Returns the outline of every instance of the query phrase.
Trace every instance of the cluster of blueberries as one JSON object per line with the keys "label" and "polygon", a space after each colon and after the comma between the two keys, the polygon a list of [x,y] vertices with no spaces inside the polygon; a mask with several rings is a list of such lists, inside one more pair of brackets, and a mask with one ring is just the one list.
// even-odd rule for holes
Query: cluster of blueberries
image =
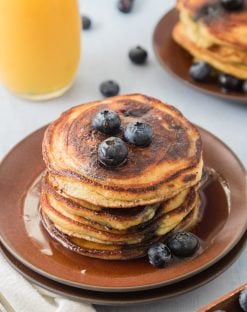
{"label": "cluster of blueberries", "polygon": [[[189,72],[192,79],[198,82],[207,82],[212,79],[216,77],[214,69],[207,63],[202,61],[198,61],[198,62],[193,63],[190,68]],[[233,91],[238,91],[242,92],[247,93],[247,80],[242,80],[230,75],[222,73],[221,72],[218,76],[218,83],[224,92]]]}
{"label": "cluster of blueberries", "polygon": [[[139,147],[145,147],[151,144],[152,138],[152,129],[150,125],[146,123],[140,122],[132,122],[127,125],[124,130],[123,137],[124,140],[118,137],[114,136],[109,137],[100,144],[98,148],[98,159],[104,166],[109,167],[117,167],[126,162],[128,154],[128,150],[127,146],[125,142],[135,145]],[[92,121],[93,128],[97,130],[106,134],[113,135],[119,132],[121,123],[121,119],[117,113],[111,110],[106,110],[106,109],[98,112],[94,117]]]}
{"label": "cluster of blueberries", "polygon": [[193,256],[198,249],[200,245],[199,240],[195,235],[189,232],[177,232],[172,235],[168,239],[166,244],[162,243],[157,243],[151,246],[148,251],[149,262],[154,266],[159,268],[163,268],[171,263],[174,256],[178,258],[184,258]]}

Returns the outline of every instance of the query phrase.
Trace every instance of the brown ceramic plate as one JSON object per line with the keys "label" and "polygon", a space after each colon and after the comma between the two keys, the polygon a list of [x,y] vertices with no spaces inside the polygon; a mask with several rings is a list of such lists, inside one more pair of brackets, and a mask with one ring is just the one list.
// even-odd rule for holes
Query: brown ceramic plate
{"label": "brown ceramic plate", "polygon": [[223,185],[217,179],[209,184],[204,191],[204,201],[205,211],[202,220],[195,231],[201,240],[204,251],[195,257],[180,262],[163,269],[156,269],[149,264],[146,258],[128,261],[108,261],[90,258],[79,255],[67,250],[49,236],[39,224],[38,213],[38,191],[33,189],[27,200],[26,195],[31,186],[44,169],[44,165],[41,153],[41,144],[45,127],[32,134],[17,145],[6,157],[2,162],[0,168],[0,232],[2,244],[21,262],[34,271],[55,281],[73,286],[91,290],[116,292],[121,291],[132,291],[143,290],[163,286],[177,282],[194,275],[210,267],[224,256],[238,243],[246,229],[247,221],[246,174],[243,167],[237,158],[224,143],[205,130],[200,129],[204,146],[204,159],[206,165],[215,169],[225,178],[229,186]]}
{"label": "brown ceramic plate", "polygon": [[231,291],[220,298],[209,304],[199,309],[197,312],[206,312],[225,311],[234,312],[232,311],[239,312],[243,312],[243,311],[240,306],[239,301],[239,297],[242,290],[247,289],[247,284],[244,284],[237,288],[232,291]]}
{"label": "brown ceramic plate", "polygon": [[247,231],[238,244],[222,259],[212,266],[201,273],[175,284],[145,291],[118,293],[92,291],[69,286],[56,282],[34,272],[20,262],[10,253],[5,248],[0,245],[0,249],[7,260],[15,269],[30,281],[44,289],[56,294],[67,297],[71,299],[95,304],[116,305],[139,304],[173,297],[190,291],[207,283],[220,275],[237,259],[246,245],[247,237]]}
{"label": "brown ceramic plate", "polygon": [[221,91],[216,82],[202,83],[198,83],[193,81],[190,77],[188,73],[193,60],[189,53],[179,46],[175,42],[172,38],[172,31],[175,25],[178,21],[178,13],[176,9],[173,9],[163,16],[155,28],[153,36],[153,44],[155,53],[161,65],[173,75],[188,85],[196,89],[224,99],[242,102],[247,103],[247,95],[239,92],[233,92],[225,93]]}

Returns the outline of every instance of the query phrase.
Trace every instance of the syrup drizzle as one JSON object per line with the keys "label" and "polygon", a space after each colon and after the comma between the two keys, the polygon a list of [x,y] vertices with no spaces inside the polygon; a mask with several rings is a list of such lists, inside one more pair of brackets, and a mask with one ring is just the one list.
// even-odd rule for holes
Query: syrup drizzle
{"label": "syrup drizzle", "polygon": [[[210,167],[205,167],[204,169],[206,176],[206,180],[204,181],[202,181],[201,191],[203,191],[203,189],[207,187],[207,185],[213,181],[215,181],[217,180],[220,184],[225,194],[227,202],[228,213],[230,212],[231,208],[231,196],[230,189],[229,185],[222,175],[221,175],[214,169]],[[205,194],[204,195],[205,197]]]}
{"label": "syrup drizzle", "polygon": [[41,185],[41,181],[43,176],[43,172],[41,175],[37,177],[33,184],[28,191],[24,201],[23,217],[25,225],[26,230],[28,234],[36,244],[38,244],[41,253],[51,256],[53,255],[53,251],[47,238],[44,234],[42,230],[41,220],[40,218],[39,211],[38,206],[39,208],[39,201]]}

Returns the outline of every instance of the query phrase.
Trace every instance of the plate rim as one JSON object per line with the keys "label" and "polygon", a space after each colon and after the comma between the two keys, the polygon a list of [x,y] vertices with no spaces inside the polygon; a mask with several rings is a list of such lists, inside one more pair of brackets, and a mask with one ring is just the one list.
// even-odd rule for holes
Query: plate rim
{"label": "plate rim", "polygon": [[[121,292],[141,290],[150,289],[173,284],[200,273],[208,268],[213,265],[221,259],[236,246],[244,234],[247,227],[247,219],[246,223],[241,233],[232,245],[226,247],[223,252],[201,268],[191,271],[185,275],[167,282],[161,282],[136,286],[128,286],[112,287],[99,285],[97,286],[90,284],[86,284],[68,281],[53,275],[36,267],[32,264],[27,261],[16,252],[11,249],[8,245],[8,243],[3,239],[0,228],[0,235],[1,241],[5,248],[17,259],[26,266],[39,274],[55,281],[61,283],[74,287],[83,288],[89,290],[115,292]],[[243,164],[238,157],[229,146],[215,135],[199,126],[196,126],[201,130],[224,146],[237,162],[243,173],[247,176],[246,170]],[[38,133],[44,131],[47,125],[40,128],[30,134],[14,146],[10,151],[4,158],[0,165],[4,164],[10,154],[14,153],[15,149],[19,147],[22,143]]]}
{"label": "plate rim", "polygon": [[[81,296],[73,295],[66,293],[66,291],[57,291],[56,289],[43,284],[42,282],[38,281],[26,274],[19,268],[17,268],[17,265],[11,261],[4,251],[0,242],[0,251],[8,263],[19,273],[37,286],[49,291],[66,297],[72,300],[87,302],[93,304],[110,305],[114,306],[118,305],[128,305],[148,303],[153,302],[159,300],[163,300],[173,298],[179,295],[187,293],[205,285],[213,280],[222,274],[240,257],[244,250],[247,245],[247,231],[246,231],[240,242],[231,250],[229,254],[222,258],[221,260],[207,270],[212,270],[214,266],[214,273],[207,278],[200,282],[181,290],[177,293],[173,293],[171,296],[163,294],[155,297],[144,299],[137,299],[133,300],[129,299],[126,303],[126,296],[124,304],[121,300],[103,299],[96,299],[96,301],[92,301],[92,299],[86,298]],[[49,282],[58,283],[45,277],[35,272],[31,272],[37,275],[43,279],[47,279]],[[218,270],[215,275],[215,266],[220,266],[224,260],[228,262],[222,266]],[[197,278],[205,274],[208,271],[206,270],[191,278]],[[154,291],[164,288],[164,292],[169,285],[154,289]],[[32,270],[17,260],[17,261],[29,271],[33,271]],[[139,291],[144,294],[150,290]],[[228,261],[229,255],[231,253],[230,261]],[[75,288],[76,287],[68,286],[67,287]],[[10,253],[14,259],[16,258]],[[105,294],[109,295],[112,293],[107,293]],[[80,289],[84,292],[86,290]],[[238,248],[236,253],[235,249]],[[96,293],[93,290],[92,293]],[[239,243],[241,245],[239,248]],[[99,293],[102,294],[102,292]]]}

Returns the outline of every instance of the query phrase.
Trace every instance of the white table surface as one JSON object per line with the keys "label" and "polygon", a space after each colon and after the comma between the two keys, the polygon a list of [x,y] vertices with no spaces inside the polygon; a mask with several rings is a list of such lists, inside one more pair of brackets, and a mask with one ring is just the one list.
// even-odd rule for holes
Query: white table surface
{"label": "white table surface", "polygon": [[[165,12],[174,5],[175,0],[136,0],[132,14],[121,14],[116,8],[116,0],[80,0],[81,11],[92,18],[93,28],[83,34],[83,49],[82,60],[77,79],[73,87],[62,97],[51,101],[35,103],[19,99],[11,95],[4,88],[0,86],[0,157],[2,158],[14,144],[31,132],[56,118],[61,112],[74,105],[88,101],[102,98],[98,86],[103,80],[114,79],[121,85],[121,93],[141,92],[156,97],[177,107],[191,120],[212,132],[232,148],[247,167],[247,146],[246,142],[247,124],[247,105],[229,102],[200,93],[189,88],[177,81],[161,68],[156,59],[152,47],[152,36],[155,25]],[[104,312],[137,312],[180,311],[191,312],[228,291],[247,281],[247,250],[245,249],[240,258],[223,274],[208,284],[187,294],[182,295],[175,298],[154,303],[136,306],[120,307],[96,306],[97,311]],[[127,55],[129,48],[140,44],[149,51],[149,59],[146,66],[136,66],[130,63]]]}

